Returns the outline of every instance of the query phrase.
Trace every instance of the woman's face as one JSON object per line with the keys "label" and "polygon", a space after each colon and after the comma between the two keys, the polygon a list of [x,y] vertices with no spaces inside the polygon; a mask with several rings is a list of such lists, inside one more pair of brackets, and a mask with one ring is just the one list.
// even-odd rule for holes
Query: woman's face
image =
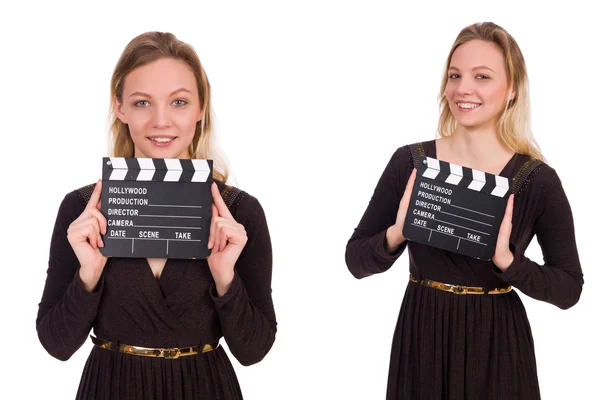
{"label": "woman's face", "polygon": [[[448,72],[448,80],[445,90],[445,96],[448,101],[452,114],[460,126],[471,129],[488,128],[494,125],[503,112],[509,89],[505,68],[504,56],[499,48],[493,43],[480,40],[473,40],[459,46],[453,54]],[[514,98],[514,91],[510,98]]]}
{"label": "woman's face", "polygon": [[128,125],[135,149],[134,157],[165,158],[190,158],[189,147],[195,133],[196,123],[202,119],[201,106],[195,77],[190,66],[183,61],[167,58],[163,58],[133,70],[125,78],[121,103],[116,99],[116,115],[124,123]]}

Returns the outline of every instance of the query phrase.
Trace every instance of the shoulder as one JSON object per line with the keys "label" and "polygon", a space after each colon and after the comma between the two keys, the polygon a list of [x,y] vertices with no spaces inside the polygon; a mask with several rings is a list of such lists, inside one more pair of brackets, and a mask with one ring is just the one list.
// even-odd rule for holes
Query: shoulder
{"label": "shoulder", "polygon": [[[564,189],[560,178],[557,172],[552,166],[545,162],[539,161],[532,161],[531,157],[522,155],[521,156],[526,162],[523,162],[513,179],[514,189],[515,196],[522,199],[522,201],[531,201],[535,204],[539,205],[554,201],[555,199],[564,197]],[[527,162],[534,164],[534,166],[528,169]]]}
{"label": "shoulder", "polygon": [[390,168],[394,170],[398,173],[410,173],[415,166],[415,159],[421,159],[428,156],[433,156],[435,148],[435,140],[430,140],[428,141],[410,143],[400,147],[395,150],[388,164],[388,169]]}
{"label": "shoulder", "polygon": [[87,204],[95,186],[95,183],[81,187],[70,192],[65,195],[59,207],[58,214],[58,218],[65,223],[69,223],[76,219],[84,210]]}
{"label": "shoulder", "polygon": [[217,181],[215,181],[225,202],[238,222],[240,219],[244,220],[258,218],[264,218],[264,212],[262,207],[257,198],[245,191],[240,189],[240,188]]}
{"label": "shoulder", "polygon": [[549,186],[555,186],[561,184],[561,182],[557,172],[554,168],[547,163],[540,160],[536,160],[528,156],[522,156],[523,160],[519,170],[515,176],[515,181],[522,179],[526,180],[523,185],[524,187],[531,186],[537,189]]}

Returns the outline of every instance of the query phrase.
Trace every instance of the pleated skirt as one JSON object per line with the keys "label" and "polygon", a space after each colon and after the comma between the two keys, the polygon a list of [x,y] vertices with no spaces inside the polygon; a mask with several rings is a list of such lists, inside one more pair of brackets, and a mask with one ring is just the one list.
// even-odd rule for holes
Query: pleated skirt
{"label": "pleated skirt", "polygon": [[180,400],[232,400],[243,399],[236,375],[227,355],[221,346],[207,353],[170,359],[146,357],[125,354],[104,349],[94,346],[86,363],[77,395],[77,399],[93,400],[107,400],[111,399],[128,400],[132,399],[159,400],[175,399]]}
{"label": "pleated skirt", "polygon": [[447,399],[453,400],[514,399],[540,400],[533,340],[530,327],[523,304],[515,291],[499,295],[459,295],[425,287],[409,281],[403,300],[393,339],[388,380],[387,400],[408,399],[432,400]]}

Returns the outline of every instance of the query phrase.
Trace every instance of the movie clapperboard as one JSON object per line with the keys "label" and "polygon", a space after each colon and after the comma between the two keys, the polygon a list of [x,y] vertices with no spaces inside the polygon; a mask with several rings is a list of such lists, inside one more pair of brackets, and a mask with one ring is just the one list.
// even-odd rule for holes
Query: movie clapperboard
{"label": "movie clapperboard", "polygon": [[417,173],[403,229],[403,235],[409,240],[483,260],[490,260],[494,255],[498,233],[511,191],[511,183],[508,178],[491,174],[425,156],[417,167]]}
{"label": "movie clapperboard", "polygon": [[212,160],[188,160],[172,159],[104,157],[103,161],[101,211],[106,218],[108,223],[106,235],[102,237],[105,247],[100,249],[103,255],[116,257],[169,258],[191,259],[198,258],[205,258],[211,253],[207,247],[212,213]]}

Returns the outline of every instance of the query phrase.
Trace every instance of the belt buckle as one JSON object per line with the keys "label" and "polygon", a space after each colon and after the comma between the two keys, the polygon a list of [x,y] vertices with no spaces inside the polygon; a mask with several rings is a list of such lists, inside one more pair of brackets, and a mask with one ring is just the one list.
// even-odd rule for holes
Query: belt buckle
{"label": "belt buckle", "polygon": [[466,295],[468,291],[468,288],[465,286],[453,285],[452,287],[452,291],[454,294],[461,295]]}
{"label": "belt buckle", "polygon": [[178,359],[181,353],[179,348],[167,348],[165,349],[161,349],[161,353],[160,354],[166,359]]}

